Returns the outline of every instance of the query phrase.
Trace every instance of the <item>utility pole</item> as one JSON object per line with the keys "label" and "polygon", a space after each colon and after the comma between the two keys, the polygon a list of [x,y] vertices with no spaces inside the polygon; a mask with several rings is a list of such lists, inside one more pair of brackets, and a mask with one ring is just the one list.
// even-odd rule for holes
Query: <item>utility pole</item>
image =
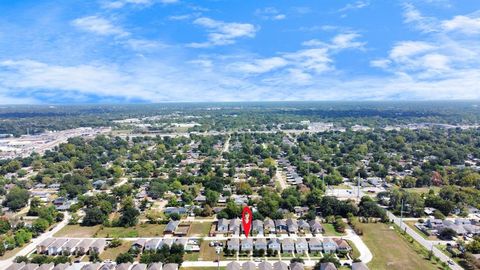
{"label": "utility pole", "polygon": [[401,202],[400,221],[400,229],[402,229],[403,219],[403,211],[404,203],[404,199],[402,199]]}
{"label": "utility pole", "polygon": [[360,197],[360,181],[361,183],[360,173],[358,174],[357,185],[357,199],[361,198]]}

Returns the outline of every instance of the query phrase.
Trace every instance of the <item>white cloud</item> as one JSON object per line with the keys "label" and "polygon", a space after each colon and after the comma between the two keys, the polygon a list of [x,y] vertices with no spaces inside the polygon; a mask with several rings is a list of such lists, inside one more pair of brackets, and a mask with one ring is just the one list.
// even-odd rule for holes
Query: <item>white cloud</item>
{"label": "white cloud", "polygon": [[426,52],[431,51],[436,48],[436,47],[426,42],[420,41],[405,41],[398,43],[394,46],[389,55],[392,60],[399,62],[403,61],[407,59],[412,56],[422,53]]}
{"label": "white cloud", "polygon": [[110,35],[122,37],[130,35],[129,33],[120,27],[116,26],[108,20],[104,18],[97,16],[88,16],[86,17],[78,18],[72,21],[72,25],[73,25],[81,30],[93,33],[95,34],[107,36]]}
{"label": "white cloud", "polygon": [[404,11],[404,15],[403,13],[405,23],[414,24],[414,26],[418,29],[423,32],[433,32],[438,31],[438,23],[436,19],[431,17],[426,17],[422,15],[422,14],[413,4],[409,3],[404,3],[403,5]]}
{"label": "white cloud", "polygon": [[114,1],[107,1],[103,3],[103,7],[109,9],[117,9],[122,8],[127,5],[149,6],[155,3],[170,4],[171,4],[179,2],[179,0],[118,0]]}
{"label": "white cloud", "polygon": [[250,63],[246,62],[238,63],[234,63],[230,65],[230,69],[244,73],[263,73],[268,72],[285,66],[289,63],[286,60],[280,57],[270,57],[272,58],[256,59]]}
{"label": "white cloud", "polygon": [[337,35],[332,39],[332,43],[331,47],[335,49],[360,48],[361,48],[367,43],[363,42],[356,41],[356,39],[360,37],[360,35],[356,33],[350,32],[352,33],[342,33]]}
{"label": "white cloud", "polygon": [[272,7],[267,7],[262,9],[258,9],[255,11],[255,15],[263,19],[268,20],[282,20],[286,18],[286,15],[279,12],[276,8]]}
{"label": "white cloud", "polygon": [[480,18],[473,18],[466,16],[456,16],[452,19],[443,21],[442,24],[443,28],[447,31],[458,31],[465,34],[472,35],[480,34]]}
{"label": "white cloud", "polygon": [[350,3],[339,9],[338,12],[342,12],[354,9],[361,9],[369,6],[371,2],[367,1],[360,0],[353,3]]}
{"label": "white cloud", "polygon": [[238,38],[250,38],[254,37],[257,30],[254,25],[246,23],[228,23],[221,21],[215,20],[206,17],[202,17],[195,20],[194,23],[195,24],[206,28],[209,33],[207,42],[199,43],[192,43],[188,44],[189,47],[200,48],[225,45],[234,44]]}

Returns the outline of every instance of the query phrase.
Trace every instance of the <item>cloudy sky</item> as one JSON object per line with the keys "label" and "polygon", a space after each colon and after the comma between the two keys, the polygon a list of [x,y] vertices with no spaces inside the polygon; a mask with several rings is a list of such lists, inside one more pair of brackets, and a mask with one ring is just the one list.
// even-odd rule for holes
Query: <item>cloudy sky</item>
{"label": "cloudy sky", "polygon": [[368,100],[421,100],[480,99],[480,1],[428,0],[392,0],[322,1],[316,0],[274,1],[262,0],[57,0],[20,0],[16,1],[0,1],[0,104],[35,103],[105,103],[203,101]]}

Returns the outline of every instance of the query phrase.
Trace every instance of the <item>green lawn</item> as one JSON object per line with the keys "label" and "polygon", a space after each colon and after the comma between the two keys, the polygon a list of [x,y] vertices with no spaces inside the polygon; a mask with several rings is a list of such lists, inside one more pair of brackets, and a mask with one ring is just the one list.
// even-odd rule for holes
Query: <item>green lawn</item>
{"label": "green lawn", "polygon": [[341,233],[336,231],[333,225],[334,224],[324,223],[322,225],[325,231],[324,234],[324,236],[341,236],[345,235],[345,233]]}
{"label": "green lawn", "polygon": [[348,243],[352,249],[351,255],[352,257],[352,259],[358,258],[360,257],[360,253],[356,246],[355,245],[352,241],[347,240]]}
{"label": "green lawn", "polygon": [[373,260],[368,265],[370,269],[383,270],[381,269],[396,270],[414,270],[418,269],[427,270],[441,269],[423,256],[423,255],[412,247],[413,243],[410,243],[397,232],[388,225],[381,223],[371,223],[367,224],[363,223],[358,223],[358,225],[363,231],[362,239],[369,248],[373,254]]}
{"label": "green lawn", "polygon": [[118,254],[127,252],[130,249],[132,242],[127,241],[123,241],[122,245],[121,245],[118,247],[112,248],[108,248],[104,250],[105,251],[100,254],[100,258],[103,260],[105,260],[109,259],[114,261],[118,255]]}
{"label": "green lawn", "polygon": [[66,236],[74,238],[93,237],[98,230],[100,229],[100,225],[94,226],[89,226],[71,225],[67,225],[54,235],[56,237],[66,237]]}
{"label": "green lawn", "polygon": [[95,237],[119,238],[145,237],[154,237],[163,236],[163,231],[166,225],[162,224],[140,224],[133,227],[126,228],[122,227],[103,227],[96,233]]}
{"label": "green lawn", "polygon": [[211,225],[212,227],[212,222],[195,222],[191,224],[189,232],[189,236],[207,236],[210,231]]}

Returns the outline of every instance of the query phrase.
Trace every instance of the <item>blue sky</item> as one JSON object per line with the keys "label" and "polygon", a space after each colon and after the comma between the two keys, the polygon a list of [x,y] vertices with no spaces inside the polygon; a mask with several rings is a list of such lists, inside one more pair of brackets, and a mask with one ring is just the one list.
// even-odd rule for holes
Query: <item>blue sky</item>
{"label": "blue sky", "polygon": [[277,1],[231,0],[190,1],[186,0],[79,0],[61,1],[23,0],[14,1],[0,0],[0,104],[35,103],[105,103],[203,101],[370,100],[389,100],[480,99],[480,1],[428,0],[391,0],[324,1],[314,0]]}

